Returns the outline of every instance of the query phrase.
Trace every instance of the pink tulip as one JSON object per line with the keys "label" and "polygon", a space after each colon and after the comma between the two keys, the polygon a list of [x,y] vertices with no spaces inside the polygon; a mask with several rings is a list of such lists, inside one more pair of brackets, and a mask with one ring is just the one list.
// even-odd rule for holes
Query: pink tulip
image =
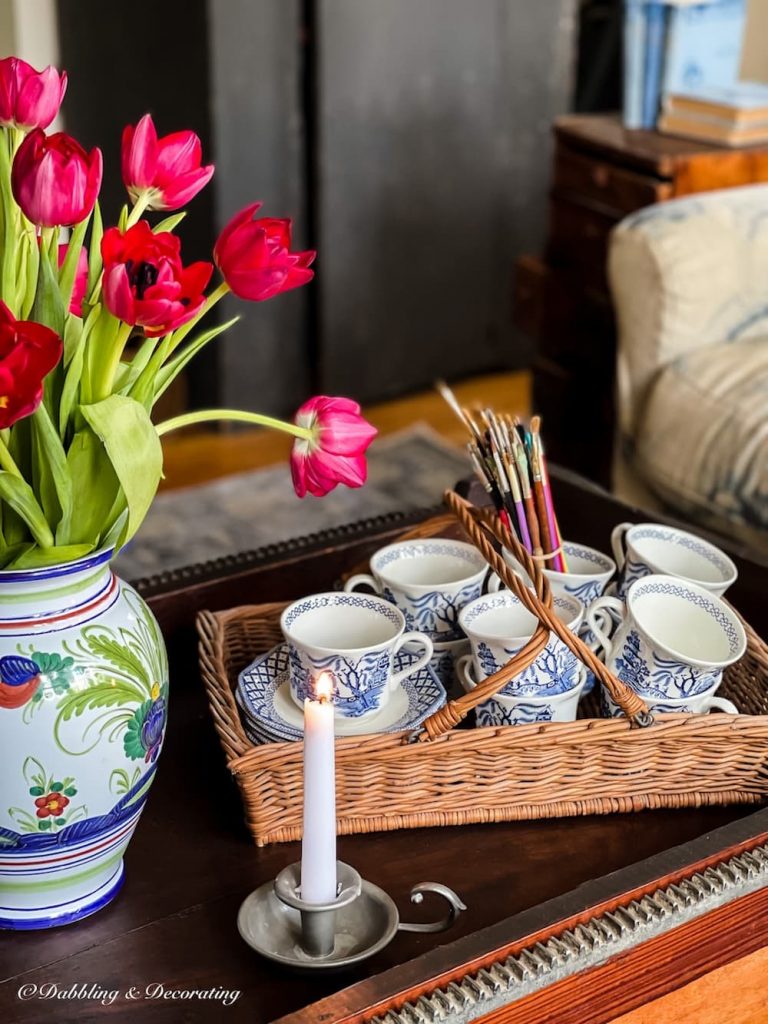
{"label": "pink tulip", "polygon": [[240,298],[253,301],[261,301],[271,298],[281,292],[298,287],[310,281],[315,273],[308,269],[317,254],[312,250],[290,253],[291,233],[290,219],[265,218],[253,219],[262,203],[254,203],[236,214],[223,229],[214,247],[214,259],[232,292]]}
{"label": "pink tulip", "polygon": [[0,60],[0,124],[27,129],[48,127],[58,112],[66,90],[67,82],[66,72],[59,73],[52,65],[39,72],[26,62],[17,57],[8,57]]}
{"label": "pink tulip", "polygon": [[359,404],[349,399],[341,397],[317,396],[304,403],[295,415],[295,423],[310,430],[313,436],[307,440],[299,438],[294,442],[291,454],[291,467],[294,489],[300,499],[308,492],[321,498],[340,483],[352,488],[363,486],[367,476],[367,467],[364,453],[378,431],[361,416]]}
{"label": "pink tulip", "polygon": [[[85,248],[81,247],[79,252],[73,290],[68,311],[79,317],[82,317],[82,304],[86,292],[88,276],[88,257]],[[63,265],[69,247],[67,243],[59,245],[57,257],[59,268]]]}
{"label": "pink tulip", "polygon": [[146,113],[135,126],[127,125],[123,131],[122,146],[122,178],[133,203],[149,192],[149,200],[145,207],[152,210],[175,210],[185,205],[208,183],[214,172],[214,165],[201,166],[202,151],[199,137],[193,131],[182,131],[170,134],[159,139],[151,116]]}
{"label": "pink tulip", "polygon": [[14,159],[11,176],[13,195],[24,213],[32,223],[44,227],[77,224],[90,214],[98,195],[102,177],[102,153],[96,147],[88,155],[76,140],[64,133],[57,133],[47,137],[41,129],[33,129],[21,144]]}

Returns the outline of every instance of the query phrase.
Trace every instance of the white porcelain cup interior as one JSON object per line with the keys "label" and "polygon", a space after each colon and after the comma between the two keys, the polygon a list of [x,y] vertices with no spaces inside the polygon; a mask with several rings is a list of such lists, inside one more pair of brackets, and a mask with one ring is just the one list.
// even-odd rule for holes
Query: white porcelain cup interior
{"label": "white porcelain cup interior", "polygon": [[[478,598],[468,604],[459,614],[459,624],[471,641],[490,641],[510,646],[515,644],[521,647],[532,637],[538,626],[539,619],[526,608],[516,595],[509,591],[499,591]],[[564,625],[575,632],[581,624],[584,609],[578,600],[567,595],[553,595],[553,611]]]}
{"label": "white porcelain cup interior", "polygon": [[724,668],[742,656],[746,647],[746,634],[736,615],[721,599],[701,587],[667,575],[649,575],[635,581],[628,591],[626,605],[615,597],[598,598],[587,611],[587,622],[609,657],[614,645],[599,614],[603,610],[613,611],[620,620],[629,617],[652,646],[669,658],[705,668]]}
{"label": "white porcelain cup interior", "polygon": [[345,590],[350,591],[362,584],[367,584],[379,593],[384,585],[396,590],[405,590],[415,593],[432,590],[458,588],[478,577],[482,578],[488,567],[482,555],[474,546],[465,542],[436,538],[414,541],[405,541],[386,546],[375,553],[370,560],[372,574],[356,574],[345,583]]}
{"label": "white porcelain cup interior", "polygon": [[721,594],[736,580],[738,573],[734,562],[716,546],[686,531],[653,523],[634,524],[626,522],[615,527],[611,536],[612,548],[618,567],[638,575],[647,567],[647,574],[658,574],[675,576],[703,587],[717,594]]}

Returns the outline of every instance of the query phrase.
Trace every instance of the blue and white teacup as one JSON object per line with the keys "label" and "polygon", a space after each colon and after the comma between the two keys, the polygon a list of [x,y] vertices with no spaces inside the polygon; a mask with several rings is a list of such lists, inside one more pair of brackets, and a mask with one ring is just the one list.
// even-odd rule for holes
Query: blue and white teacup
{"label": "blue and white teacup", "polygon": [[[587,612],[587,621],[605,652],[605,664],[629,687],[653,704],[670,700],[683,700],[715,690],[721,681],[723,669],[739,659],[746,649],[746,635],[737,614],[720,599],[701,587],[667,575],[650,575],[636,581],[630,586],[625,604],[617,598],[603,597],[593,602]],[[620,622],[612,638],[605,627],[604,610],[613,611]]]}
{"label": "blue and white teacup", "polygon": [[611,536],[612,549],[621,573],[617,594],[623,600],[633,581],[652,574],[663,574],[677,577],[702,587],[717,596],[722,596],[737,578],[738,572],[732,560],[716,546],[686,531],[653,523],[634,524],[625,522],[615,527]]}
{"label": "blue and white teacup", "polygon": [[[738,714],[738,708],[729,700],[715,695],[716,686],[709,690],[686,698],[678,699],[667,698],[663,701],[655,702],[649,699],[648,706],[650,711],[654,713],[674,713],[707,714],[714,709],[730,714]],[[600,706],[602,717],[620,717],[625,714],[620,707],[614,702],[610,694],[605,687],[600,686]]]}
{"label": "blue and white teacup", "polygon": [[[512,592],[504,590],[478,598],[461,611],[459,621],[471,644],[472,654],[459,660],[460,671],[468,656],[472,658],[474,671],[471,676],[480,681],[497,671],[528,643],[538,626],[539,621]],[[545,695],[558,694],[572,689],[580,676],[581,664],[574,652],[552,631],[547,644],[532,664],[499,692],[505,695]],[[581,623],[583,611],[579,600],[568,596],[555,596],[552,607],[556,615],[572,631],[577,631]]]}
{"label": "blue and white teacup", "polygon": [[[586,678],[586,668],[579,666],[575,683],[570,689],[563,692],[543,695],[507,695],[504,691],[478,705],[475,710],[477,726],[523,725],[537,723],[574,721]],[[459,677],[465,690],[469,692],[478,684],[473,675],[474,667],[472,659],[468,657],[459,661]]]}
{"label": "blue and white teacup", "polygon": [[[550,568],[544,568],[543,572],[549,583],[553,596],[563,595],[577,598],[585,608],[593,601],[604,593],[617,568],[615,561],[610,557],[595,549],[575,542],[563,541],[562,546],[568,565],[568,572],[560,572]],[[502,552],[504,560],[528,585],[532,585],[532,581],[521,564],[508,549],[504,548]]]}
{"label": "blue and white teacup", "polygon": [[457,616],[464,606],[482,593],[483,583],[488,567],[482,555],[473,545],[460,541],[435,538],[399,542],[386,546],[375,553],[370,560],[371,574],[357,574],[345,582],[345,590],[349,592],[364,584],[394,604],[403,612],[408,629],[421,631],[436,641],[444,642],[461,639]]}
{"label": "blue and white teacup", "polygon": [[[280,625],[289,648],[290,690],[294,701],[302,708],[305,698],[314,696],[314,679],[323,671],[330,671],[334,678],[334,696],[335,714],[340,717],[357,718],[377,712],[387,703],[390,694],[404,678],[414,674],[429,662],[433,654],[432,640],[420,632],[405,632],[405,620],[401,611],[383,598],[371,595],[330,592],[306,597],[291,604],[282,613]],[[422,646],[423,654],[405,669],[393,672],[393,658],[405,644]]]}

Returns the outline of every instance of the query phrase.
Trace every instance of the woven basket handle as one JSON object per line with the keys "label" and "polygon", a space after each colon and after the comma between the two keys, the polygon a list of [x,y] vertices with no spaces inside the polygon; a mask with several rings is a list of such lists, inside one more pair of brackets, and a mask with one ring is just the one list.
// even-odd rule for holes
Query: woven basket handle
{"label": "woven basket handle", "polygon": [[[444,496],[445,502],[468,536],[503,582],[530,612],[539,619],[539,624],[531,639],[506,665],[473,688],[470,693],[447,703],[425,720],[419,740],[433,739],[451,730],[476,706],[494,695],[532,663],[547,644],[551,630],[561,639],[607,688],[615,702],[634,725],[643,727],[652,723],[653,719],[642,699],[611,673],[589,648],[567,627],[551,609],[552,602],[549,584],[540,567],[493,511],[478,509],[449,489]],[[534,590],[529,589],[518,575],[506,563],[500,553],[500,547],[509,548],[534,582]]]}

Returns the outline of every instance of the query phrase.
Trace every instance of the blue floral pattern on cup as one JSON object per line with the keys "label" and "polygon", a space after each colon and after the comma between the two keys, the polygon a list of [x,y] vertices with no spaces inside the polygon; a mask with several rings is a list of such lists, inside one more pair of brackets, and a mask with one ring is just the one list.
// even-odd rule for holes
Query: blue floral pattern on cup
{"label": "blue floral pattern on cup", "polygon": [[478,726],[518,725],[529,724],[539,722],[548,722],[552,720],[554,712],[551,705],[518,703],[511,707],[507,707],[494,700],[488,700],[476,708],[476,718]]}
{"label": "blue floral pattern on cup", "polygon": [[383,586],[381,596],[401,609],[406,621],[406,630],[411,631],[415,630],[425,633],[434,640],[449,642],[455,640],[461,639],[464,635],[458,624],[458,617],[463,607],[482,594],[482,580],[467,585],[454,594],[436,590],[417,595],[402,591],[403,600],[398,601],[390,587]]}
{"label": "blue floral pattern on cup", "polygon": [[314,658],[306,652],[300,652],[289,643],[289,657],[292,687],[296,696],[301,701],[313,695],[313,681],[322,670],[332,672],[335,680],[333,699],[337,711],[347,717],[359,717],[378,708],[390,674],[390,651],[375,651],[367,653],[357,660],[334,654],[321,658]]}
{"label": "blue floral pattern on cup", "polygon": [[[538,695],[563,693],[573,688],[579,680],[580,664],[575,654],[558,638],[552,635],[548,644],[533,663],[498,692],[505,695]],[[495,673],[503,666],[497,661],[492,650],[484,641],[477,644],[476,655],[485,676]],[[517,653],[518,649],[511,649],[504,647],[504,653],[508,656],[503,665]]]}
{"label": "blue floral pattern on cup", "polygon": [[645,643],[636,630],[630,629],[624,641],[620,654],[616,658],[615,665],[618,677],[640,695],[660,699],[676,699],[690,697],[709,690],[718,685],[723,673],[699,670],[688,664],[672,659],[662,658]]}

